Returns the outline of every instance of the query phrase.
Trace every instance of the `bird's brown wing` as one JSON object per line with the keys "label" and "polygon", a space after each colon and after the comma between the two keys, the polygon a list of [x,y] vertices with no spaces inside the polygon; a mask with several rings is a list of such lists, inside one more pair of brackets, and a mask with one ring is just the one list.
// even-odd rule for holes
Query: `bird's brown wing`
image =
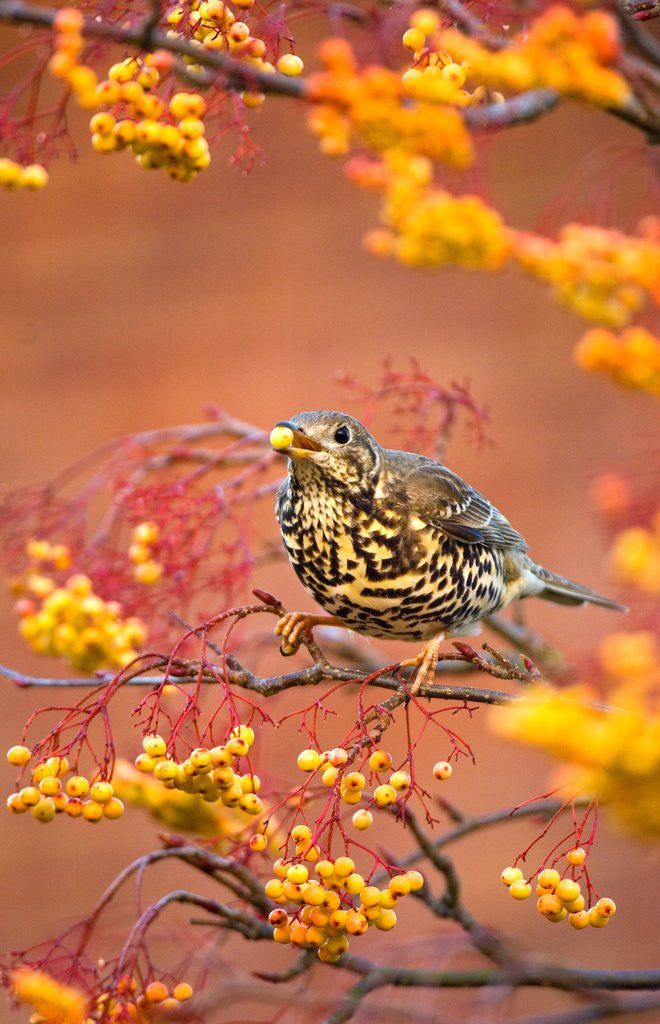
{"label": "bird's brown wing", "polygon": [[527,550],[527,545],[523,538],[488,500],[448,468],[427,458],[409,453],[396,453],[397,457],[390,469],[401,484],[411,513],[441,530],[448,535],[465,543],[485,544],[498,548],[512,548],[522,551]]}

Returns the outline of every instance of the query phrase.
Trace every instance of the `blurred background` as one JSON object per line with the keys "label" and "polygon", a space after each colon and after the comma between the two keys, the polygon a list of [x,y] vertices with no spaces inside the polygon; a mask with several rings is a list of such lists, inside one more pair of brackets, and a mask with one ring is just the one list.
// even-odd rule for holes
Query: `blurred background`
{"label": "blurred background", "polygon": [[[377,222],[377,199],[343,181],[341,165],[320,155],[294,102],[272,98],[251,120],[263,156],[247,176],[229,167],[230,141],[215,147],[212,166],[188,187],[136,167],[128,155],[98,156],[86,144],[85,116],[72,115],[81,142],[80,160],[53,166],[50,186],[39,194],[0,194],[0,332],[4,385],[0,414],[0,476],[6,489],[43,481],[117,434],[201,420],[210,402],[267,430],[278,420],[305,409],[334,408],[343,400],[335,376],[342,370],[375,385],[387,356],[402,370],[413,357],[436,381],[466,383],[490,412],[491,445],[478,449],[460,429],[448,447],[447,462],[492,500],[524,535],[539,562],[616,597],[607,575],[607,544],[588,493],[595,475],[623,467],[646,488],[653,424],[650,400],[575,369],[570,356],[584,326],[551,303],[543,288],[512,273],[416,272],[366,255],[360,237]],[[516,227],[546,226],[562,216],[589,216],[596,200],[608,215],[621,206],[624,229],[648,211],[648,170],[636,133],[603,114],[567,105],[538,125],[515,129],[483,147],[489,197]],[[657,958],[656,853],[620,834],[604,814],[591,870],[601,894],[614,896],[620,911],[610,928],[585,934],[547,924],[530,906],[514,904],[499,883],[499,872],[538,830],[531,822],[496,830],[454,848],[468,906],[525,946],[571,963],[605,967],[650,967]],[[4,881],[0,949],[18,949],[51,936],[85,912],[124,863],[154,846],[158,829],[136,811],[96,829],[57,819],[50,827],[7,815],[3,820],[0,867]],[[478,716],[460,726],[477,754],[477,764],[455,772],[451,799],[470,813],[511,805],[545,791],[549,761],[522,748],[501,749]],[[527,619],[571,655],[585,654],[620,621],[601,609],[565,609],[536,603]],[[376,935],[363,949],[397,962],[406,937],[413,941],[407,962],[447,963],[453,933],[428,920],[418,922],[408,907],[394,936]],[[482,1020],[501,1013],[491,995],[386,994],[369,1001],[357,1020],[385,1019],[401,1004],[442,1020],[448,1006],[461,1008],[462,1019]],[[9,599],[3,597],[3,662],[26,672],[64,674],[66,669],[39,660],[19,641]],[[17,742],[26,717],[43,696],[3,683],[1,730],[5,747]],[[255,584],[277,593],[290,608],[310,606],[294,574],[283,563],[261,573]],[[271,1020],[272,1004],[220,1010],[219,1020]],[[240,955],[284,967],[291,954],[258,946]],[[291,737],[283,737],[267,756],[275,762],[291,752]],[[161,871],[158,887],[187,884],[178,871]],[[515,1008],[541,1008],[542,995],[516,995]],[[126,726],[126,752],[134,757],[139,745]],[[389,662],[393,647],[365,640]],[[14,787],[12,769],[1,770],[6,793]],[[122,935],[119,911],[107,935]]]}

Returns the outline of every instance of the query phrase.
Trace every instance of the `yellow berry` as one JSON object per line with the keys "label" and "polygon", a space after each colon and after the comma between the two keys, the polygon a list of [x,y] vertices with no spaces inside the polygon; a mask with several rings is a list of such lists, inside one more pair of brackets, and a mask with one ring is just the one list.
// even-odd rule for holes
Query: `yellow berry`
{"label": "yellow berry", "polygon": [[465,82],[466,77],[464,69],[458,63],[451,62],[442,67],[441,72],[442,78],[449,82],[453,86],[458,89],[462,88]]}
{"label": "yellow berry", "polygon": [[410,870],[405,872],[411,883],[411,892],[417,892],[424,886],[424,877],[418,870]]}
{"label": "yellow berry", "polygon": [[568,851],[566,855],[566,859],[571,865],[578,866],[583,864],[586,858],[586,851],[581,847],[577,847]]}
{"label": "yellow berry", "polygon": [[353,771],[346,774],[343,779],[343,785],[347,790],[360,791],[364,789],[366,785],[366,780],[363,774],[357,771]]}
{"label": "yellow berry", "polygon": [[390,785],[384,784],[377,787],[374,792],[374,799],[377,805],[381,807],[385,807],[394,803],[398,797],[395,789]]}
{"label": "yellow berry", "polygon": [[182,1002],[192,997],[194,991],[192,985],[186,982],[180,982],[173,988],[172,994],[175,999]]}
{"label": "yellow berry", "polygon": [[585,907],[585,898],[581,893],[576,899],[570,902],[565,903],[565,907],[569,913],[577,913],[582,911]]}
{"label": "yellow berry", "polygon": [[287,944],[291,942],[291,930],[289,926],[287,926],[274,928],[273,933],[273,938],[277,943]]}
{"label": "yellow berry", "polygon": [[245,738],[237,736],[231,736],[226,744],[227,751],[235,757],[239,757],[246,756],[249,751],[250,745]]}
{"label": "yellow berry", "polygon": [[19,794],[22,802],[26,807],[34,807],[41,801],[41,794],[36,786],[27,786],[22,789]]}
{"label": "yellow berry", "polygon": [[382,772],[388,770],[392,764],[392,760],[390,754],[383,750],[374,750],[370,756],[368,761],[370,769],[375,772]]}
{"label": "yellow berry", "polygon": [[234,755],[229,751],[225,745],[220,745],[210,749],[209,753],[210,753],[212,762],[215,767],[228,767],[232,765],[234,761]]}
{"label": "yellow berry", "polygon": [[289,76],[296,76],[302,73],[304,65],[302,59],[298,56],[294,54],[283,54],[278,60],[276,66],[278,71],[283,74]]}
{"label": "yellow berry", "polygon": [[405,771],[400,770],[395,772],[390,776],[389,783],[393,788],[399,792],[405,792],[410,788],[411,782],[411,777],[409,773]]}
{"label": "yellow berry", "polygon": [[554,889],[560,880],[560,876],[558,871],[554,869],[543,869],[538,876],[538,884],[545,889]]}
{"label": "yellow berry", "polygon": [[7,158],[0,158],[0,185],[10,189],[16,188],[20,186],[21,168],[16,162]]}
{"label": "yellow berry", "polygon": [[531,894],[531,885],[523,878],[518,878],[509,887],[509,891],[512,897],[519,900],[527,899]]}
{"label": "yellow berry", "polygon": [[353,814],[352,819],[353,826],[360,831],[365,830],[371,827],[373,823],[373,814],[366,809],[360,809]]}
{"label": "yellow berry", "polygon": [[172,116],[177,120],[190,116],[200,118],[205,114],[206,105],[202,97],[196,93],[187,93],[181,92],[173,95],[169,103],[169,110]]}
{"label": "yellow berry", "polygon": [[249,792],[247,793],[243,793],[239,799],[238,804],[239,807],[243,812],[254,816],[260,814],[263,810],[263,803],[257,795],[256,793]]}
{"label": "yellow berry", "polygon": [[351,857],[345,856],[339,856],[334,863],[334,873],[341,878],[346,878],[355,871],[355,864]]}
{"label": "yellow berry", "polygon": [[433,768],[433,774],[436,779],[440,781],[443,781],[449,778],[453,773],[452,765],[446,761],[438,761]]}
{"label": "yellow berry", "polygon": [[381,890],[376,886],[371,885],[365,887],[360,894],[363,906],[367,908],[380,906]]}
{"label": "yellow berry", "polygon": [[165,755],[166,751],[166,742],[164,738],[157,734],[152,734],[144,737],[142,741],[143,750],[151,758],[161,757]]}
{"label": "yellow berry", "polygon": [[346,804],[352,805],[360,803],[362,799],[362,790],[352,790],[342,787],[340,791],[341,798]]}
{"label": "yellow berry", "polygon": [[597,910],[596,905],[587,912],[589,926],[600,928],[604,927],[609,923],[610,917],[600,914]]}
{"label": "yellow berry", "polygon": [[107,781],[100,781],[93,784],[90,789],[89,794],[92,800],[99,804],[105,804],[113,797],[113,788],[111,783]]}
{"label": "yellow berry", "polygon": [[99,822],[103,816],[103,806],[99,803],[92,800],[82,802],[82,816],[88,821],[95,823]]}
{"label": "yellow berry", "polygon": [[155,764],[153,771],[154,776],[158,781],[165,782],[171,782],[177,779],[179,767],[173,760],[162,760]]}
{"label": "yellow berry", "polygon": [[351,895],[358,895],[365,888],[366,884],[365,879],[360,874],[353,872],[346,877],[344,881],[344,890]]}
{"label": "yellow berry", "polygon": [[7,752],[7,761],[14,766],[21,766],[27,763],[31,756],[31,751],[26,747],[21,745],[17,745],[11,747]]}
{"label": "yellow berry", "polygon": [[39,190],[47,185],[49,178],[48,171],[40,164],[33,163],[23,167],[21,171],[20,182],[22,186],[31,190]]}
{"label": "yellow berry", "polygon": [[616,903],[610,898],[604,898],[600,898],[592,909],[601,916],[609,918],[616,913]]}
{"label": "yellow berry", "polygon": [[[150,559],[140,564],[137,564],[132,572],[137,582],[144,584],[151,584],[156,582],[163,576],[163,565],[152,559]],[[152,133],[149,137],[149,141],[159,141],[159,131],[154,133],[151,127],[154,122],[143,121],[138,124],[136,134],[139,139],[142,133]]]}
{"label": "yellow berry", "polygon": [[106,818],[113,820],[118,818],[124,814],[124,803],[118,798],[113,796],[103,804],[103,813]]}
{"label": "yellow berry", "polygon": [[212,771],[213,767],[212,758],[209,750],[205,748],[200,747],[194,749],[191,753],[188,759],[196,774],[205,774]]}
{"label": "yellow berry", "polygon": [[22,801],[19,792],[11,793],[7,800],[7,809],[14,813],[21,813],[26,812],[28,808]]}
{"label": "yellow berry", "polygon": [[555,915],[560,913],[563,909],[561,900],[555,895],[551,893],[546,893],[540,896],[537,901],[537,908],[540,913],[544,915]]}
{"label": "yellow berry", "polygon": [[308,870],[303,864],[297,864],[288,868],[286,876],[287,880],[297,885],[300,885],[307,881],[309,874]]}
{"label": "yellow berry", "polygon": [[412,13],[410,20],[411,26],[418,29],[428,37],[439,28],[440,20],[437,12],[429,8],[421,8]]}
{"label": "yellow berry", "polygon": [[56,812],[53,800],[48,797],[43,797],[39,802],[39,803],[31,807],[30,812],[35,819],[45,823],[50,822],[54,817]]}
{"label": "yellow berry", "polygon": [[54,776],[47,776],[41,780],[38,787],[40,792],[45,796],[52,797],[59,793],[62,787],[61,781]]}
{"label": "yellow berry", "polygon": [[569,923],[575,930],[580,930],[588,926],[590,922],[589,916],[589,912],[583,909],[582,908],[579,912],[569,913]]}
{"label": "yellow berry", "polygon": [[264,887],[265,894],[270,898],[274,900],[280,898],[283,894],[283,885],[282,880],[278,878],[268,880]]}
{"label": "yellow berry", "polygon": [[310,841],[312,834],[312,830],[307,825],[301,824],[297,824],[291,831],[291,837],[293,841],[297,842]]}
{"label": "yellow berry", "polygon": [[580,884],[570,879],[566,878],[560,880],[557,884],[554,891],[556,896],[564,903],[570,903],[578,898],[580,894]]}
{"label": "yellow berry", "polygon": [[328,788],[332,787],[335,783],[339,772],[338,768],[329,765],[323,772],[321,778],[322,784]]}
{"label": "yellow berry", "polygon": [[65,788],[68,795],[73,798],[84,798],[88,794],[90,787],[89,781],[83,776],[72,776],[66,783]]}
{"label": "yellow berry", "polygon": [[297,764],[300,770],[307,772],[312,772],[318,769],[321,764],[321,757],[319,753],[310,748],[300,752],[297,758]]}
{"label": "yellow berry", "polygon": [[391,930],[397,924],[397,917],[395,912],[393,909],[383,908],[375,921],[375,925],[377,929],[385,931]]}
{"label": "yellow berry", "polygon": [[322,878],[330,878],[334,873],[334,866],[332,862],[328,860],[320,860],[316,865],[315,872]]}
{"label": "yellow berry", "polygon": [[404,874],[392,877],[388,884],[389,890],[396,896],[400,896],[407,895],[411,890],[411,879],[406,875]]}
{"label": "yellow berry", "polygon": [[508,887],[516,881],[523,878],[523,873],[521,869],[516,867],[508,866],[501,873],[501,882]]}
{"label": "yellow berry", "polygon": [[330,765],[336,768],[339,768],[346,764],[348,760],[348,752],[343,748],[337,747],[330,750],[328,753],[327,759]]}
{"label": "yellow berry", "polygon": [[379,904],[381,908],[393,909],[398,903],[399,896],[388,887],[387,889],[381,890],[381,894]]}
{"label": "yellow berry", "polygon": [[426,37],[425,33],[419,28],[412,27],[405,31],[402,38],[403,46],[413,51],[421,50],[425,46]]}

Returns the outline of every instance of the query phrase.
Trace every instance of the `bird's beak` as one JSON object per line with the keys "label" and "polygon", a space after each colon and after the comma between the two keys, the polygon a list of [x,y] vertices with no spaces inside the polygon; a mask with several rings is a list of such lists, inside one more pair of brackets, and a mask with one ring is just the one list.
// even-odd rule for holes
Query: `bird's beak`
{"label": "bird's beak", "polygon": [[273,429],[270,436],[270,443],[275,450],[293,458],[307,458],[315,453],[323,450],[322,445],[317,441],[298,430],[293,423],[286,421],[280,421]]}

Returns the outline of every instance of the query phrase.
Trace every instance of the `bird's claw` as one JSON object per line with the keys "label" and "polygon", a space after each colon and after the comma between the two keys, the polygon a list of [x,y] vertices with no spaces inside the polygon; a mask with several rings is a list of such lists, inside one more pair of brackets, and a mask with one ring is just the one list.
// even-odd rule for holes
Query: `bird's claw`
{"label": "bird's claw", "polygon": [[444,639],[444,633],[427,642],[421,652],[414,658],[402,663],[403,666],[416,667],[415,677],[410,690],[410,695],[413,696],[417,694],[421,687],[433,682],[435,675],[440,653],[440,646]]}
{"label": "bird's claw", "polygon": [[280,652],[283,656],[287,657],[296,653],[302,641],[304,632],[315,623],[315,617],[303,612],[288,612],[279,619],[274,629],[275,635],[281,636]]}

